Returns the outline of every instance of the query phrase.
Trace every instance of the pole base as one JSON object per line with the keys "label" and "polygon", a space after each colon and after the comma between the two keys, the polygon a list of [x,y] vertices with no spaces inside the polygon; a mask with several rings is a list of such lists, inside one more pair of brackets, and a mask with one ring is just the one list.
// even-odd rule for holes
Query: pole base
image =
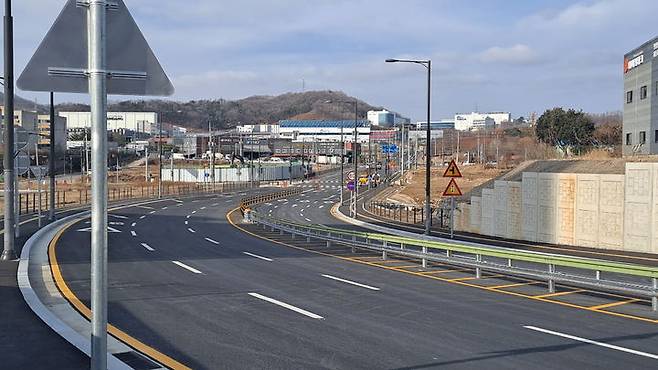
{"label": "pole base", "polygon": [[3,250],[2,254],[0,257],[0,261],[12,261],[17,259],[17,257],[14,251],[12,250]]}

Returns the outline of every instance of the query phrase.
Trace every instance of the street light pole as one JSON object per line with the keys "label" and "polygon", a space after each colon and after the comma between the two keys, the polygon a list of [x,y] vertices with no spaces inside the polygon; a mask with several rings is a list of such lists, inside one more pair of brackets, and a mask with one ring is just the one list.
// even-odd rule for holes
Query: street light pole
{"label": "street light pole", "polygon": [[15,176],[14,167],[14,82],[13,29],[13,20],[11,6],[11,0],[5,0],[4,33],[4,98],[5,108],[4,112],[5,140],[4,163],[4,193],[4,248],[0,260],[5,261],[14,260],[16,256],[14,245],[14,225],[16,221],[14,211],[14,194],[16,190],[14,180]]}
{"label": "street light pole", "polygon": [[162,191],[163,187],[162,180],[162,156],[163,154],[162,149],[163,151],[162,142],[162,121],[160,118],[158,121],[159,130],[158,139],[158,172],[159,170],[158,177],[158,199],[162,199]]}
{"label": "street light pole", "polygon": [[431,126],[430,122],[431,110],[431,60],[416,60],[394,59],[387,59],[386,63],[411,63],[423,65],[427,70],[428,73],[427,78],[427,106],[426,139],[426,162],[425,191],[426,195],[425,208],[425,234],[430,236],[431,220],[431,187],[430,183],[431,177]]}
{"label": "street light pole", "polygon": [[344,189],[345,185],[344,178],[344,155],[345,155],[344,151],[345,147],[344,138],[344,126],[345,125],[341,124],[341,138],[340,142],[341,146],[341,152],[340,159],[341,163],[340,176],[341,179],[340,184],[340,203],[342,207],[344,200]]}
{"label": "street light pole", "polygon": [[50,177],[49,190],[50,194],[49,213],[49,221],[55,221],[55,191],[56,187],[55,168],[56,157],[55,144],[55,129],[56,121],[54,105],[54,93],[50,91],[50,125],[49,129],[50,137],[50,144],[49,169]]}
{"label": "street light pole", "polygon": [[354,131],[353,156],[354,168],[355,175],[354,186],[354,211],[353,218],[357,220],[358,212],[358,191],[359,185],[358,162],[358,151],[357,147],[358,137],[358,103],[355,98],[354,105],[355,112]]}

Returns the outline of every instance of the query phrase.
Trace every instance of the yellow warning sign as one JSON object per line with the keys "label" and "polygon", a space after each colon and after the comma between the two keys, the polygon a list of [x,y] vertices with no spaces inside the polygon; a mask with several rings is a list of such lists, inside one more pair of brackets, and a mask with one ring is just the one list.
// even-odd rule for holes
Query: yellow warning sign
{"label": "yellow warning sign", "polygon": [[462,193],[454,178],[452,178],[445,190],[443,194],[443,196],[447,197],[454,196],[462,196]]}
{"label": "yellow warning sign", "polygon": [[453,159],[444,173],[443,177],[446,178],[460,178],[463,176],[462,175],[455,161]]}

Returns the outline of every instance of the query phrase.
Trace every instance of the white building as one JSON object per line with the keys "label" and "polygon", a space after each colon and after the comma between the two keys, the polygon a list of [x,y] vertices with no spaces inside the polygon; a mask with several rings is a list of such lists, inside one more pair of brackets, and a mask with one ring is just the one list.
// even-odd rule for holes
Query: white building
{"label": "white building", "polygon": [[[107,112],[108,119],[107,124],[108,131],[129,130],[140,133],[144,133],[153,134],[158,132],[158,114],[154,112]],[[91,128],[91,112],[60,112],[59,115],[67,119],[67,129],[78,129]]]}
{"label": "white building", "polygon": [[459,113],[455,115],[455,129],[461,131],[467,131],[484,129],[493,128],[500,125],[505,122],[512,122],[511,113],[507,112],[495,112],[483,113],[473,112],[471,113]]}
{"label": "white building", "polygon": [[372,126],[385,126],[389,127],[395,124],[395,114],[390,112],[386,110],[380,111],[367,111],[367,119]]}
{"label": "white building", "polygon": [[[341,133],[344,142],[354,142],[354,131],[355,121],[351,120],[335,121],[325,121],[321,120],[317,121],[301,121],[285,120],[279,122],[280,137],[285,138],[291,138],[296,142],[302,142],[306,141],[313,142],[341,142]],[[360,143],[368,143],[370,136],[370,122],[360,119],[357,123],[357,141]]]}
{"label": "white building", "polygon": [[279,124],[257,124],[255,125],[241,125],[236,127],[236,131],[239,133],[246,134],[258,133],[263,134],[269,134],[272,136],[279,136]]}

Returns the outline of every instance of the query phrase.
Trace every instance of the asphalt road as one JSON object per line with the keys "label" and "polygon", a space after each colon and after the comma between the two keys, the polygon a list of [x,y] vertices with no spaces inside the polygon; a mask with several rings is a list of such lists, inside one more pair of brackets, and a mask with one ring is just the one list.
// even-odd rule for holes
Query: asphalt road
{"label": "asphalt road", "polygon": [[[254,368],[281,369],[356,369],[497,368],[516,369],[615,368],[641,369],[656,367],[658,357],[655,345],[658,332],[656,324],[612,316],[445,283],[288,247],[243,233],[227,222],[226,213],[238,205],[239,195],[173,202],[154,208],[132,207],[117,212],[109,218],[118,232],[110,233],[109,268],[109,286],[110,322],[145,343],[193,368],[217,369]],[[60,240],[57,251],[64,278],[75,293],[85,304],[89,305],[89,233],[83,230],[88,227],[83,220],[69,229]],[[272,202],[267,211],[282,217],[327,224],[336,223],[326,212],[338,192],[332,174],[294,200]]]}

